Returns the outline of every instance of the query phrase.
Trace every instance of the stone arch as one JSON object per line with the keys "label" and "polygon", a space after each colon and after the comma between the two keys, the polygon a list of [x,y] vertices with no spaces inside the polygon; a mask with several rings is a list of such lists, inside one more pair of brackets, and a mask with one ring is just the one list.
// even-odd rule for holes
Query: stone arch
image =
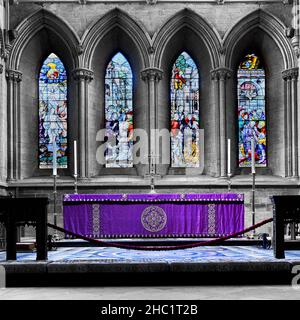
{"label": "stone arch", "polygon": [[296,66],[297,62],[296,56],[295,56],[291,42],[289,41],[285,34],[286,27],[283,22],[273,15],[272,14],[260,9],[258,9],[243,18],[236,24],[225,34],[223,43],[223,47],[226,53],[225,60],[225,66],[230,67],[232,63],[234,50],[237,45],[242,38],[256,28],[260,29],[272,38],[281,52],[284,63],[284,69],[292,68]]}
{"label": "stone arch", "polygon": [[8,69],[18,70],[21,57],[24,50],[28,44],[38,33],[44,29],[51,32],[64,44],[68,51],[68,55],[72,58],[72,68],[78,67],[78,57],[80,40],[75,32],[69,24],[64,20],[46,9],[42,9],[35,12],[25,19],[16,27],[17,37],[12,46],[9,57],[8,64]]}
{"label": "stone arch", "polygon": [[[71,71],[78,66],[78,48],[79,40],[75,33],[61,18],[46,10],[42,9],[34,13],[22,21],[16,28],[17,33],[17,37],[12,46],[7,65],[7,77],[9,87],[13,87],[12,81],[14,73],[19,74],[18,91],[9,95],[9,109],[14,108],[15,126],[15,131],[24,132],[18,138],[11,142],[10,150],[14,150],[15,156],[18,160],[18,166],[17,171],[19,179],[35,176],[43,176],[51,174],[49,169],[39,169],[38,164],[38,113],[39,99],[38,76],[43,62],[50,53],[55,53],[62,61],[67,70],[68,80],[68,105],[72,106],[76,105],[76,94],[75,83],[71,76]],[[68,136],[69,146],[71,141],[76,137],[77,127],[77,110],[74,108],[68,108],[68,123],[75,123],[68,128]],[[61,170],[61,175],[67,175],[71,174],[71,160],[67,169]],[[13,101],[15,101],[16,107],[13,106]]]}
{"label": "stone arch", "polygon": [[[205,130],[204,136],[206,149],[204,151],[205,156],[204,163],[206,174],[213,174],[214,167],[212,166],[213,148],[209,147],[213,145],[213,130],[210,124],[213,118],[213,104],[211,88],[211,78],[210,74],[211,70],[220,66],[220,40],[217,32],[210,26],[208,22],[190,10],[186,9],[179,12],[165,23],[153,39],[154,59],[154,67],[161,69],[164,73],[157,90],[158,101],[157,108],[157,121],[159,129],[170,129],[170,80],[173,64],[181,52],[186,51],[192,58],[197,66],[200,78],[199,89],[199,105],[199,120],[200,128]],[[174,168],[170,165],[162,164],[159,169],[159,175],[187,174],[185,168]],[[197,168],[196,175],[201,172],[200,168]]]}
{"label": "stone arch", "polygon": [[239,21],[232,29],[228,31],[224,38],[223,47],[225,51],[225,66],[233,70],[233,75],[229,82],[230,89],[227,96],[228,101],[226,115],[228,125],[226,129],[228,137],[232,139],[233,144],[232,153],[232,159],[233,171],[237,174],[243,174],[249,172],[244,168],[239,168],[237,162],[238,156],[237,139],[238,141],[237,107],[237,70],[239,64],[246,54],[254,53],[259,56],[262,61],[264,67],[266,78],[266,91],[265,95],[266,111],[267,144],[267,167],[257,169],[257,174],[272,174],[280,176],[285,176],[286,167],[288,162],[293,160],[288,160],[285,153],[286,145],[285,129],[286,105],[286,90],[282,76],[283,71],[295,68],[296,64],[296,58],[291,44],[285,34],[285,25],[276,17],[260,9],[251,13]]}
{"label": "stone arch", "polygon": [[92,62],[94,52],[99,43],[109,32],[115,28],[121,29],[133,42],[138,51],[142,61],[143,68],[149,67],[149,61],[148,52],[150,45],[150,38],[146,30],[139,24],[131,18],[128,14],[124,12],[119,9],[114,9],[106,14],[91,25],[84,34],[82,38],[82,46],[83,50],[82,65],[90,69]]}
{"label": "stone arch", "polygon": [[[83,36],[82,46],[83,50],[82,61],[82,66],[91,70],[94,72],[94,79],[89,86],[89,110],[87,114],[89,126],[88,131],[89,136],[96,136],[97,132],[105,127],[105,89],[105,75],[107,64],[117,52],[121,52],[127,59],[131,67],[133,74],[133,118],[135,128],[144,128],[147,122],[146,111],[146,106],[147,87],[144,81],[141,80],[140,72],[147,67],[149,67],[149,59],[148,55],[149,41],[146,31],[134,21],[125,13],[117,9],[111,11],[95,22],[87,31]],[[135,175],[136,173],[143,174],[140,170],[144,170],[141,165],[137,165],[132,168],[105,168],[104,164],[96,162],[96,150],[103,143],[94,139],[89,141],[88,152],[91,155],[89,159],[89,168],[91,176],[110,174],[124,174]]]}
{"label": "stone arch", "polygon": [[184,9],[176,14],[167,21],[153,37],[153,43],[152,50],[154,50],[154,66],[160,68],[161,66],[164,53],[165,49],[172,37],[182,29],[187,28],[193,31],[203,42],[207,49],[210,59],[211,63],[211,67],[214,69],[220,66],[220,49],[221,41],[218,33],[216,29],[212,26],[202,17],[195,13],[189,9]]}

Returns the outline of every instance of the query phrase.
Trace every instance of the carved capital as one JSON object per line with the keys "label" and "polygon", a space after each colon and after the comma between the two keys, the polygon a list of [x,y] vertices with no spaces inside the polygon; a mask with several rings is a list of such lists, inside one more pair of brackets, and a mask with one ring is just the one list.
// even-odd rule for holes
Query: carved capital
{"label": "carved capital", "polygon": [[10,70],[6,70],[6,77],[8,81],[11,81],[18,82],[22,81],[22,73],[16,70],[8,69]]}
{"label": "carved capital", "polygon": [[4,65],[0,64],[0,74],[2,74],[3,70],[3,66]]}
{"label": "carved capital", "polygon": [[149,46],[148,48],[148,52],[149,54],[153,54],[155,52],[155,48],[153,46]]}
{"label": "carved capital", "polygon": [[227,79],[231,78],[232,74],[232,70],[228,68],[222,67],[224,68],[218,68],[214,70],[211,71],[211,79],[214,80],[223,80],[223,81]]}
{"label": "carved capital", "polygon": [[82,44],[79,44],[76,48],[78,56],[79,55],[80,55],[84,52]]}
{"label": "carved capital", "polygon": [[78,80],[82,80],[89,81],[93,80],[94,76],[94,72],[88,69],[83,68],[79,68],[72,71],[73,78],[78,81]]}
{"label": "carved capital", "polygon": [[294,68],[286,70],[285,69],[282,73],[282,76],[285,81],[288,80],[294,80],[298,79],[299,72],[299,68]]}
{"label": "carved capital", "polygon": [[141,76],[142,80],[147,81],[158,81],[162,79],[163,71],[157,68],[147,68],[141,71]]}

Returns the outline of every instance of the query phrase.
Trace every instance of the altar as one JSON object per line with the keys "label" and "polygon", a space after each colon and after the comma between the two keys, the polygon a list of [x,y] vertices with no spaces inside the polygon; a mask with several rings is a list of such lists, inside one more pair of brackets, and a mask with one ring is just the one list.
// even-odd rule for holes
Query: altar
{"label": "altar", "polygon": [[64,228],[77,234],[92,238],[119,238],[124,237],[128,238],[173,237],[218,237],[227,235],[244,229],[244,194],[225,194],[65,194],[63,201],[63,208]]}

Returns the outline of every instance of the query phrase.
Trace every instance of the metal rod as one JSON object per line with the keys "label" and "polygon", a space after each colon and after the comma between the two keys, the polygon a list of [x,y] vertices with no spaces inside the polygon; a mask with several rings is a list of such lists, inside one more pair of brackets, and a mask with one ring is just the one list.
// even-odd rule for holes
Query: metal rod
{"label": "metal rod", "polygon": [[155,193],[155,174],[154,157],[152,153],[149,157],[150,161],[150,189],[151,187],[150,192],[151,193]]}
{"label": "metal rod", "polygon": [[[54,180],[53,193],[53,217],[54,225],[57,226],[57,175],[53,175]],[[54,235],[57,240],[58,237],[57,230],[56,229]]]}
{"label": "metal rod", "polygon": [[78,194],[78,175],[76,174],[74,174],[74,194]]}
{"label": "metal rod", "polygon": [[229,192],[231,192],[231,186],[232,182],[231,179],[231,175],[230,172],[227,176],[228,191]]}
{"label": "metal rod", "polygon": [[54,177],[54,181],[53,196],[53,209],[54,221],[54,225],[57,226],[57,215],[56,211],[57,197],[57,177],[56,175],[52,176]]}
{"label": "metal rod", "polygon": [[[255,174],[256,173],[252,172],[252,225],[255,225]],[[256,232],[254,228],[253,233],[254,235]]]}

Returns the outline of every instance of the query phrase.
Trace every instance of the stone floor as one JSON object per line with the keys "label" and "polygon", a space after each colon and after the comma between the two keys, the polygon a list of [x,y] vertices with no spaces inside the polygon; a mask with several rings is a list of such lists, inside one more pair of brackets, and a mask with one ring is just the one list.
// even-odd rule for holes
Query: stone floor
{"label": "stone floor", "polygon": [[[228,261],[233,262],[238,261],[253,261],[257,262],[262,261],[280,261],[274,258],[272,250],[259,248],[255,246],[204,246],[189,249],[168,251],[151,251],[133,250],[105,247],[87,247],[67,248],[65,247],[59,248],[55,251],[50,251],[48,257],[48,261],[90,260],[120,262],[221,262]],[[33,252],[18,252],[17,259],[21,261],[35,260],[37,255]],[[287,261],[300,261],[300,250],[285,251]],[[3,251],[0,254],[0,261],[4,261],[7,254]]]}
{"label": "stone floor", "polygon": [[294,288],[291,286],[183,286],[177,287],[173,286],[157,287],[97,287],[89,288],[85,287],[81,288],[4,288],[0,289],[0,300],[92,300],[182,300],[266,300],[300,300],[300,284],[298,288]]}

